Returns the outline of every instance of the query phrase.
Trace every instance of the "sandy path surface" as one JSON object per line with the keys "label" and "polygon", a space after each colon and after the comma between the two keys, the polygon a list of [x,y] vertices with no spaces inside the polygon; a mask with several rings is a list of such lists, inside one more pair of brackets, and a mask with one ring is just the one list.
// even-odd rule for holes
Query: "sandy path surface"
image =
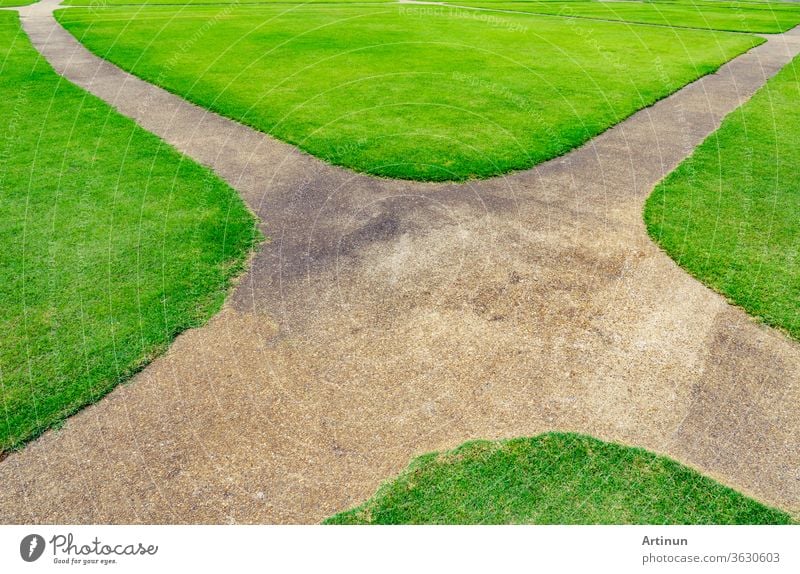
{"label": "sandy path surface", "polygon": [[512,176],[461,185],[433,185],[375,179],[331,167],[267,136],[203,110],[131,76],[86,51],[52,19],[53,0],[20,10],[26,32],[54,69],[217,172],[240,191],[270,236],[221,313],[206,326],[181,335],[168,351],[129,383],[0,463],[0,518],[1,522],[112,523],[314,522],[363,500],[418,453],[453,447],[469,439],[532,435],[551,429],[574,430],[667,454],[763,501],[800,513],[800,345],[755,322],[683,272],[648,240],[641,217],[642,203],[653,186],[800,49],[800,30],[778,36],[631,118],[568,155]]}

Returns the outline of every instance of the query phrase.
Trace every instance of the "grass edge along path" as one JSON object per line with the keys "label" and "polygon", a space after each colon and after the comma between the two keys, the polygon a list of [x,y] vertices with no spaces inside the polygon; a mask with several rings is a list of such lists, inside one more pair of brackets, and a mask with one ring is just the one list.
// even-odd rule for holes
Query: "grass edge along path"
{"label": "grass edge along path", "polygon": [[656,186],[646,202],[643,215],[649,235],[673,260],[694,277],[759,320],[800,340],[800,182],[800,150],[797,145],[800,133],[800,57],[796,57],[754,94],[748,102],[725,118],[720,128],[706,139],[694,152]]}
{"label": "grass edge along path", "polygon": [[184,330],[204,324],[220,307],[260,236],[253,215],[234,190],[205,167],[200,166],[101,101],[59,76],[29,43],[15,12],[0,11],[0,122],[5,136],[0,144],[0,237],[5,248],[0,253],[0,309],[0,452],[16,449],[112,390],[165,351],[174,338]]}
{"label": "grass edge along path", "polygon": [[741,524],[793,524],[792,517],[783,511],[763,505],[675,461],[639,448],[599,440],[589,436],[572,433],[550,432],[533,437],[494,441],[481,440],[468,442],[451,451],[430,453],[417,457],[396,477],[384,483],[372,497],[361,505],[328,518],[323,524]]}

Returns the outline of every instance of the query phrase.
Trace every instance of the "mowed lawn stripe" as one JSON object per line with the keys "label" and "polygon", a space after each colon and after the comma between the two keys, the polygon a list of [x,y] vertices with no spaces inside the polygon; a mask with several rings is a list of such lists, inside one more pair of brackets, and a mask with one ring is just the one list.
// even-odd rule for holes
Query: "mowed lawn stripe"
{"label": "mowed lawn stripe", "polygon": [[203,324],[220,306],[233,277],[239,272],[257,236],[254,219],[234,191],[209,171],[183,156],[106,105],[59,77],[39,56],[21,30],[16,13],[0,11],[0,245],[0,310],[0,452],[16,447],[102,396],[158,355],[180,331]]}

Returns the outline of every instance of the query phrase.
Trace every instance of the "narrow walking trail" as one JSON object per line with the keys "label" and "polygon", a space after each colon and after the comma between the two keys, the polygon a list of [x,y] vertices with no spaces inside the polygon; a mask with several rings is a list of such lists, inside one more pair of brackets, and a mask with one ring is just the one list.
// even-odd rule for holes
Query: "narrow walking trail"
{"label": "narrow walking trail", "polygon": [[19,10],[29,38],[59,73],[112,105],[230,182],[259,216],[269,237],[221,313],[206,326],[181,335],[167,352],[127,384],[0,463],[0,516],[3,522],[110,523],[191,522],[316,522],[371,495],[380,482],[402,469],[415,454],[455,446],[469,439],[531,435],[552,429],[575,430],[665,453],[759,499],[799,513],[800,502],[800,345],[759,324],[687,275],[649,241],[642,222],[642,203],[653,186],[800,49],[798,29],[778,36],[631,118],[566,156],[510,176],[457,185],[380,180],[331,167],[265,135],[201,109],[133,77],[89,53],[52,19],[53,0]]}

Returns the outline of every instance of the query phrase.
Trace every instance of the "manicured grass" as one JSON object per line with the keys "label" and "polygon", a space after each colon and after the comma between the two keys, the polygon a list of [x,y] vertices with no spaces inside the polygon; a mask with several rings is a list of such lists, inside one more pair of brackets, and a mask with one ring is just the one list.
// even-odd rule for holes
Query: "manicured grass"
{"label": "manicured grass", "polygon": [[531,13],[625,21],[625,22],[746,32],[779,33],[792,28],[800,23],[800,5],[787,3],[769,3],[713,2],[709,1],[653,2],[618,1],[610,2],[588,1],[520,1],[516,2],[483,0],[452,0],[449,4],[500,10],[508,10]]}
{"label": "manicured grass", "polygon": [[569,150],[762,41],[746,35],[655,27],[630,27],[623,24],[510,14],[492,22],[476,16],[477,12],[432,6],[285,5],[278,7],[225,7],[69,9],[57,12],[58,19],[95,53],[196,103],[253,126],[334,163],[377,175],[421,180],[456,180],[491,176],[532,166]]}
{"label": "manicured grass", "polygon": [[516,523],[553,524],[787,524],[793,522],[789,515],[748,498],[674,461],[639,449],[601,441],[587,436],[565,433],[551,433],[534,437],[495,442],[484,441],[470,442],[450,452],[426,454],[416,459],[396,478],[383,485],[373,497],[359,507],[336,515],[325,521],[329,524],[509,524]]}
{"label": "manicured grass", "polygon": [[768,324],[781,328],[800,340],[800,169],[800,105],[800,59],[795,59],[770,81],[746,104],[727,118],[719,129],[657,187],[646,203],[645,220],[651,236],[683,267],[696,277]]}
{"label": "manicured grass", "polygon": [[[220,4],[255,5],[272,4],[278,5],[293,4],[298,3],[285,0],[66,0],[62,3],[66,6],[99,6],[154,5],[187,5]],[[308,0],[307,4],[365,4],[394,2],[397,0]]]}
{"label": "manicured grass", "polygon": [[34,3],[39,0],[0,0],[0,7],[4,7],[11,6],[11,7],[28,5]]}
{"label": "manicured grass", "polygon": [[14,448],[100,397],[163,351],[178,332],[203,323],[220,307],[233,277],[239,272],[257,235],[252,217],[234,191],[206,169],[190,161],[101,102],[57,76],[30,45],[13,12],[0,12],[0,277],[0,452]]}

